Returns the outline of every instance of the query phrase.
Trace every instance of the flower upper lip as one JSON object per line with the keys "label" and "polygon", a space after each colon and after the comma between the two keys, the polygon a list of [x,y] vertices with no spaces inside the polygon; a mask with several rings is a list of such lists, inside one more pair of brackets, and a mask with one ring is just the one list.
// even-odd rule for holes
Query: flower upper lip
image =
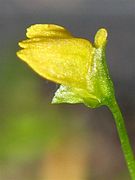
{"label": "flower upper lip", "polygon": [[57,83],[71,86],[76,87],[84,88],[87,86],[86,79],[87,74],[88,70],[88,65],[90,65],[91,61],[92,44],[88,40],[80,38],[73,37],[66,29],[57,25],[34,25],[27,29],[27,36],[30,38],[19,43],[19,46],[23,48],[17,54],[20,58],[30,65],[34,70],[42,76]]}

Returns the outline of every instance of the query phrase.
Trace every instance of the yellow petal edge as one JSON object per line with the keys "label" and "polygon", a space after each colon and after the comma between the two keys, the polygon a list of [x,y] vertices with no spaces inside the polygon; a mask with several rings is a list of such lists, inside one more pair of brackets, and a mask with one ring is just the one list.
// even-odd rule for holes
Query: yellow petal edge
{"label": "yellow petal edge", "polygon": [[35,24],[37,25],[33,25],[28,28],[27,27],[27,31],[26,35],[28,38],[43,37],[56,37],[63,38],[70,37],[68,38],[72,37],[72,36],[69,31],[64,28],[64,27],[52,24]]}

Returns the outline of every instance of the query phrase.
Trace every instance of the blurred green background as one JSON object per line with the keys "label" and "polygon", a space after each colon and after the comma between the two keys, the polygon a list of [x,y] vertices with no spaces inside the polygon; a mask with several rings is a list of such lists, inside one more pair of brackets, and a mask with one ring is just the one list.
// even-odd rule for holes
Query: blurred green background
{"label": "blurred green background", "polygon": [[32,24],[41,23],[49,23],[58,24],[66,27],[76,36],[87,38],[93,41],[94,35],[98,28],[105,27],[109,30],[109,37],[107,49],[107,63],[116,88],[116,95],[125,117],[126,125],[133,148],[135,149],[135,97],[134,93],[135,89],[135,53],[134,49],[135,41],[135,1],[129,0],[99,0],[62,0],[19,0],[0,0],[0,33],[1,37],[0,42],[0,180],[109,180],[129,180],[129,176],[121,150],[114,122],[111,114],[105,106],[97,109],[89,109],[81,105],[51,105],[51,99],[58,86],[42,78],[35,73],[24,63],[15,56],[18,49],[18,41],[25,39],[26,28]]}

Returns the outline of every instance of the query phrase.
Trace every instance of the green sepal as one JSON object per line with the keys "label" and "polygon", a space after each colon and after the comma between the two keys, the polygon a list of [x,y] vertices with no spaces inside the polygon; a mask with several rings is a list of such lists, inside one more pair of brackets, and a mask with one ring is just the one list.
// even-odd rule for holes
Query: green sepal
{"label": "green sepal", "polygon": [[82,103],[89,107],[94,108],[100,106],[100,102],[98,98],[97,97],[93,95],[88,93],[86,90],[77,88],[69,87],[62,85],[61,85],[59,89],[56,91],[55,95],[52,100],[52,104],[69,103],[71,104]]}

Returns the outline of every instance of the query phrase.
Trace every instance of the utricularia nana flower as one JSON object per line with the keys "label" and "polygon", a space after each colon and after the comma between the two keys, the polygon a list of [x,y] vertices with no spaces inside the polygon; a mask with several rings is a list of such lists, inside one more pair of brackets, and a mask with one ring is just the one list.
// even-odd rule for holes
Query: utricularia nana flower
{"label": "utricularia nana flower", "polygon": [[88,106],[93,108],[98,106],[105,105],[113,98],[113,90],[112,83],[109,77],[107,68],[105,60],[105,50],[107,38],[107,31],[103,28],[99,29],[95,36],[95,39],[93,44],[88,40],[76,37],[73,36],[68,30],[63,27],[57,25],[49,24],[36,24],[38,25],[33,25],[27,29],[26,37],[27,35],[28,39],[19,43],[19,45],[22,49],[17,52],[17,55],[36,71],[39,74],[47,79],[60,84],[59,88],[56,92],[54,97],[51,103],[83,103]]}

